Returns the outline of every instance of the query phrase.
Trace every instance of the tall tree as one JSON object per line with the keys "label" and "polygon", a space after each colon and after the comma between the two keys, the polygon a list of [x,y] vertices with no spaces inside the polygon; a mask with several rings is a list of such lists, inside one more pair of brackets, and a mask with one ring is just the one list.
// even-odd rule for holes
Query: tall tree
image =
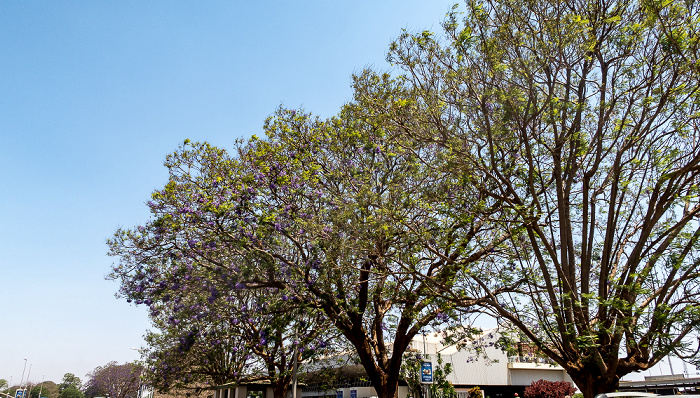
{"label": "tall tree", "polygon": [[72,387],[79,391],[82,387],[82,383],[79,377],[71,373],[66,373],[63,377],[62,381],[58,386],[60,393],[67,388]]}
{"label": "tall tree", "polygon": [[146,365],[145,377],[149,384],[161,392],[167,392],[174,388],[200,390],[203,386],[266,379],[270,381],[275,397],[284,398],[291,387],[294,364],[326,353],[335,338],[330,321],[322,313],[278,292],[276,288],[246,290],[222,268],[195,267],[191,258],[173,259],[168,254],[168,260],[145,263],[143,258],[136,262],[123,258],[122,265],[114,270],[111,277],[121,281],[120,294],[128,300],[149,306],[151,320],[157,331],[147,333],[144,353]]}
{"label": "tall tree", "polygon": [[[288,300],[322,311],[339,332],[351,343],[380,397],[396,397],[403,354],[413,337],[426,327],[447,321],[454,312],[449,303],[434,296],[432,285],[448,286],[459,273],[472,266],[476,274],[478,262],[509,237],[507,232],[493,228],[488,219],[498,212],[498,203],[484,200],[475,205],[472,199],[477,195],[458,177],[443,173],[439,160],[440,148],[415,146],[410,151],[388,139],[380,124],[366,122],[349,111],[324,122],[302,112],[281,109],[266,125],[267,140],[256,139],[237,147],[235,156],[206,144],[188,144],[166,159],[171,178],[165,188],[154,193],[150,206],[154,221],[130,231],[118,231],[111,243],[112,253],[122,259],[116,270],[155,260],[190,259],[181,276],[196,275],[201,268],[216,271],[209,278],[229,281],[245,289],[273,289]],[[462,301],[474,304],[480,299],[462,290]],[[493,285],[494,290],[510,288]]]}
{"label": "tall tree", "polygon": [[[518,291],[497,293],[477,275],[465,275],[458,285],[468,289],[480,288],[491,298],[482,309],[515,328],[544,353],[566,369],[586,397],[617,388],[621,376],[649,368],[671,353],[685,358],[697,352],[693,336],[700,324],[700,282],[698,178],[700,171],[699,3],[625,0],[575,0],[553,1],[469,0],[464,13],[452,12],[444,23],[445,35],[442,39],[429,32],[405,33],[392,45],[389,60],[403,71],[396,79],[369,71],[355,78],[357,105],[369,117],[383,122],[389,132],[448,148],[453,173],[468,179],[470,186],[504,205],[498,222],[510,231],[511,241],[495,249],[508,259],[494,265],[501,275],[521,275],[526,281]],[[441,294],[459,303],[457,285],[445,284]]]}

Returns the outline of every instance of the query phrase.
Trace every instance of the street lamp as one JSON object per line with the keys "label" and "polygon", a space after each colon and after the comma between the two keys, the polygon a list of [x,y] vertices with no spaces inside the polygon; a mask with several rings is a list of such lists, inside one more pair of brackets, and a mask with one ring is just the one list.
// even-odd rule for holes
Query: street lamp
{"label": "street lamp", "polygon": [[40,386],[40,388],[39,397],[37,398],[41,398],[41,393],[43,388],[43,384],[45,375],[43,373],[42,375],[42,382]]}
{"label": "street lamp", "polygon": [[30,373],[31,375],[31,369],[33,365],[33,363],[30,363],[30,367],[28,372],[26,381],[25,382],[25,393],[24,391],[25,398],[26,398],[26,391],[28,387],[29,383]]}
{"label": "street lamp", "polygon": [[27,358],[24,358],[24,366],[22,376],[20,380],[20,382],[19,386],[20,390],[21,390],[24,377],[24,373],[26,370],[26,368]]}

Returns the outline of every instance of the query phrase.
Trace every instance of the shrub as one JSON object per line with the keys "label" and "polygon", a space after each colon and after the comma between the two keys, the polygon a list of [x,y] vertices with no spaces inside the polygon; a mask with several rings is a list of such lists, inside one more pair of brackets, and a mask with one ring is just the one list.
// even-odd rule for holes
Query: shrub
{"label": "shrub", "polygon": [[524,398],[562,398],[566,396],[572,396],[576,391],[576,390],[571,383],[562,381],[554,382],[543,380],[542,379],[532,383],[532,384],[525,389],[524,394]]}

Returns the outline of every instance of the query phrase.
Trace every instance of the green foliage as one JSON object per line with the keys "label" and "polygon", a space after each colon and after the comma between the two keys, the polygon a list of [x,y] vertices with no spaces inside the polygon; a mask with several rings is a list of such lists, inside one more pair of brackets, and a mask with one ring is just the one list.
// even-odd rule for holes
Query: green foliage
{"label": "green foliage", "polygon": [[32,398],[46,397],[47,398],[57,398],[59,394],[58,388],[57,384],[51,381],[44,381],[44,382],[36,385],[32,387],[29,393],[29,397]]}
{"label": "green foliage", "polygon": [[483,398],[483,392],[480,388],[479,386],[476,386],[467,390],[469,398]]}
{"label": "green foliage", "polygon": [[73,385],[69,385],[69,386],[62,389],[58,396],[58,398],[83,398],[85,397],[83,393]]}
{"label": "green foliage", "polygon": [[63,392],[66,389],[71,387],[77,390],[81,390],[82,384],[80,378],[71,373],[66,373],[63,377],[62,382],[58,384],[59,393]]}
{"label": "green foliage", "polygon": [[[475,191],[441,165],[445,152],[430,145],[405,148],[403,140],[386,136],[381,123],[367,122],[361,115],[365,110],[348,106],[337,117],[322,121],[300,111],[280,109],[265,125],[267,139],[254,138],[238,145],[233,156],[206,143],[187,143],[165,161],[172,175],[164,188],[152,195],[153,221],[132,230],[118,231],[110,242],[111,253],[121,259],[112,276],[122,281],[122,294],[138,304],[148,305],[161,330],[177,324],[193,326],[181,338],[194,343],[205,329],[207,314],[232,319],[243,308],[234,291],[258,291],[263,299],[247,306],[264,317],[274,307],[275,322],[289,326],[282,316],[297,311],[319,311],[358,351],[358,356],[379,391],[397,389],[399,362],[387,361],[391,348],[399,356],[421,329],[449,325],[455,313],[453,303],[433,294],[433,283],[451,284],[467,272],[492,272],[491,267],[469,268],[507,238],[508,232],[490,227],[488,219],[498,208],[492,201],[473,206]],[[476,298],[463,294],[462,303],[472,303]],[[250,340],[253,347],[260,336]],[[393,375],[389,381],[382,374]]]}
{"label": "green foliage", "polygon": [[[410,396],[414,398],[422,398],[424,394],[423,389],[425,385],[421,383],[421,370],[423,362],[431,362],[431,354],[421,354],[417,351],[407,351],[404,355],[401,371],[401,377],[407,384],[410,391]],[[428,386],[431,396],[453,396],[457,393],[451,383],[447,380],[447,376],[453,372],[452,365],[449,363],[445,364],[442,356],[438,353],[436,356],[436,361],[432,362],[433,374],[433,383]]]}
{"label": "green foliage", "polygon": [[[357,108],[368,109],[366,117],[383,121],[386,130],[446,149],[451,170],[457,175],[470,177],[470,186],[483,193],[486,204],[490,199],[503,205],[491,221],[510,230],[509,244],[498,248],[503,262],[494,264],[496,279],[505,283],[522,282],[521,294],[497,294],[483,274],[473,273],[459,283],[444,286],[445,295],[484,289],[498,298],[481,307],[566,369],[586,396],[616,389],[620,376],[649,368],[671,352],[688,358],[695,355],[700,324],[700,262],[698,251],[700,205],[697,194],[700,160],[697,119],[700,114],[700,71],[697,59],[700,30],[700,4],[693,2],[660,2],[638,1],[604,2],[483,0],[466,2],[464,12],[453,11],[443,24],[445,36],[403,33],[392,45],[388,58],[402,73],[394,78],[367,70],[355,78]],[[376,100],[384,97],[407,98],[392,104]]]}

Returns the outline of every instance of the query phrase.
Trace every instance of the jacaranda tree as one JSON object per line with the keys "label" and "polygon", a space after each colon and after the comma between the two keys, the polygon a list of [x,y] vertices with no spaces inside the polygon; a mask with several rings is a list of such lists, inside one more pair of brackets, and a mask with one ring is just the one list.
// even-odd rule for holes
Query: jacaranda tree
{"label": "jacaranda tree", "polygon": [[84,393],[87,398],[98,397],[129,398],[137,398],[141,385],[141,379],[140,379],[142,368],[141,366],[133,363],[126,363],[121,365],[113,361],[103,366],[99,366],[87,375],[88,379],[84,387]]}
{"label": "jacaranda tree", "polygon": [[199,390],[208,386],[266,379],[270,381],[275,397],[285,397],[291,386],[295,359],[300,364],[305,360],[324,353],[334,338],[330,323],[324,315],[316,310],[292,301],[274,288],[245,290],[220,268],[195,267],[189,258],[173,258],[167,255],[167,261],[147,262],[145,257],[131,258],[123,257],[121,266],[114,269],[110,277],[121,280],[120,294],[128,300],[149,307],[151,321],[156,330],[145,334],[147,346],[143,353],[146,366],[144,377],[149,385],[162,392],[173,390]]}
{"label": "jacaranda tree", "polygon": [[[406,148],[390,139],[380,124],[359,119],[350,110],[324,122],[299,111],[281,109],[265,125],[266,138],[239,144],[234,155],[204,143],[188,143],[165,160],[171,176],[165,188],[155,192],[149,205],[154,218],[139,228],[118,231],[111,243],[112,253],[121,259],[114,272],[160,262],[178,262],[177,280],[201,277],[201,282],[219,284],[218,293],[226,297],[231,289],[265,290],[293,307],[300,305],[323,312],[340,334],[350,342],[380,397],[396,397],[403,355],[414,335],[436,324],[446,324],[454,313],[451,303],[434,295],[434,286],[448,286],[459,274],[484,272],[477,265],[509,237],[508,232],[494,228],[490,220],[498,211],[499,205],[493,201],[473,199],[482,194],[469,188],[461,177],[445,172],[441,165],[442,149],[431,145]],[[474,304],[486,298],[461,290],[461,304]],[[511,284],[497,286],[491,278],[488,285],[496,292],[509,289]]]}
{"label": "jacaranda tree", "polygon": [[480,289],[491,297],[482,308],[529,339],[543,353],[564,367],[587,398],[597,393],[616,390],[621,376],[650,368],[670,353],[685,358],[697,352],[696,336],[700,322],[699,192],[700,154],[700,60],[699,3],[691,1],[621,0],[575,0],[553,1],[469,0],[463,13],[453,11],[445,21],[442,37],[429,32],[405,33],[392,44],[389,59],[401,72],[395,77],[368,71],[356,77],[356,106],[368,119],[380,121],[391,134],[439,146],[451,155],[445,163],[474,190],[503,205],[496,223],[511,233],[509,241],[496,248],[499,275],[521,275],[524,281],[519,290],[498,293],[473,274],[443,287],[441,295],[460,305],[460,289]]}

